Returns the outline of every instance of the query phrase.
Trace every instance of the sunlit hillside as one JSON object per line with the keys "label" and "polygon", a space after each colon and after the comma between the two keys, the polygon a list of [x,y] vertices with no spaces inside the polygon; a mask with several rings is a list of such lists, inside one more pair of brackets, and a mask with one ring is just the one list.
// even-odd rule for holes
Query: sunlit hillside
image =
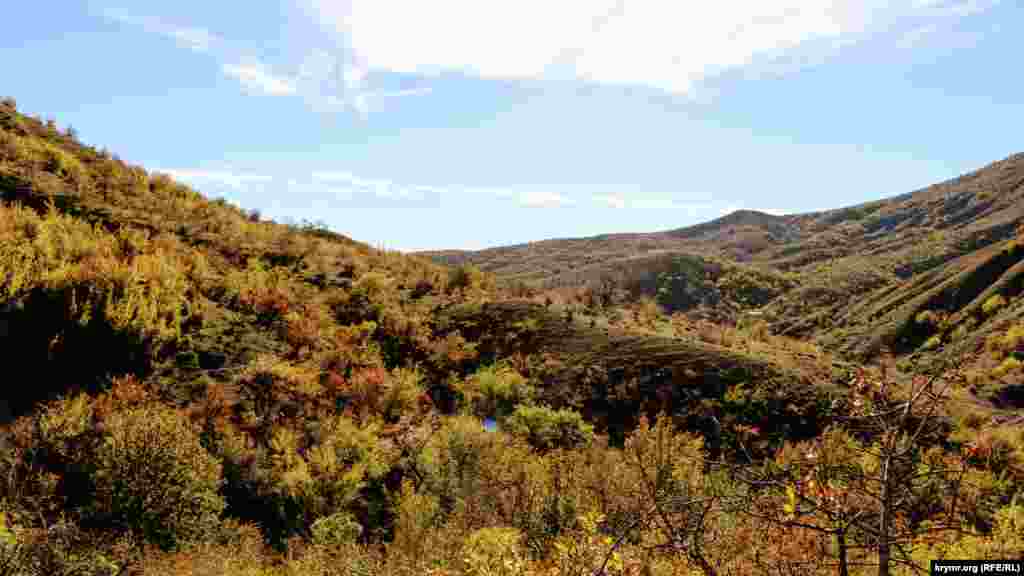
{"label": "sunlit hillside", "polygon": [[[911,574],[935,558],[1021,558],[1024,553],[1024,430],[1012,399],[1020,379],[1022,247],[1014,241],[1022,191],[1018,156],[976,175],[900,199],[843,212],[787,217],[747,213],[709,225],[660,235],[545,244],[581,269],[580,283],[549,267],[548,255],[516,264],[509,251],[462,258],[452,267],[418,256],[381,251],[317,225],[281,225],[87,145],[51,123],[23,115],[9,98],[0,105],[0,358],[4,364],[0,450],[0,575],[221,575],[226,576],[485,575],[880,574]],[[533,287],[501,276],[541,280]]]}

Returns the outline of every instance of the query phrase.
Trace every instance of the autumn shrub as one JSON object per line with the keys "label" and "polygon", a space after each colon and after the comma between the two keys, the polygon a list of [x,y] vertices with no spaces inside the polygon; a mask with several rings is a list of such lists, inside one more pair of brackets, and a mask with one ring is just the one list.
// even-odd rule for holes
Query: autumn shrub
{"label": "autumn shrub", "polygon": [[397,368],[389,372],[381,367],[373,367],[353,372],[347,390],[350,395],[351,408],[363,418],[376,417],[383,418],[385,422],[397,422],[402,416],[415,413],[424,390],[420,385],[421,375],[416,369]]}
{"label": "autumn shrub", "polygon": [[520,405],[502,424],[503,429],[515,436],[523,438],[538,450],[549,450],[557,448],[572,449],[587,445],[593,440],[593,427],[585,421],[579,413],[569,409],[556,410],[545,406]]}
{"label": "autumn shrub", "polygon": [[411,481],[405,480],[395,496],[394,508],[395,512],[395,534],[388,546],[389,556],[403,557],[415,564],[426,565],[435,559],[439,550],[431,550],[431,538],[435,529],[442,521],[439,497],[432,493],[431,487],[426,487],[422,490],[417,490]]}
{"label": "autumn shrub", "polygon": [[94,461],[95,501],[87,508],[86,517],[91,521],[138,531],[148,541],[165,548],[171,548],[181,544],[206,539],[215,531],[225,504],[219,492],[222,482],[220,463],[203,448],[196,432],[186,420],[172,410],[153,406],[142,406],[111,414],[104,421],[105,432]]}
{"label": "autumn shrub", "polygon": [[442,516],[446,517],[465,507],[468,500],[493,507],[495,502],[483,502],[471,499],[482,492],[486,486],[485,470],[491,468],[507,447],[504,435],[487,431],[478,419],[467,416],[447,417],[439,430],[433,434],[416,457],[415,464],[418,474],[422,478],[421,489],[437,498]]}
{"label": "autumn shrub", "polygon": [[68,316],[84,327],[98,314],[116,330],[130,330],[164,339],[179,338],[189,298],[196,295],[195,285],[205,269],[204,258],[196,252],[185,249],[175,240],[169,237],[146,239],[127,231],[121,231],[115,236],[85,222],[59,213],[52,203],[47,214],[41,217],[29,209],[0,207],[0,297],[18,299],[38,289],[63,296]]}
{"label": "autumn shrub", "polygon": [[614,538],[601,532],[600,527],[605,517],[596,511],[590,511],[579,516],[576,529],[557,537],[552,546],[551,561],[560,576],[588,576],[594,574],[618,575],[623,573],[623,563],[620,553],[613,548],[615,542]]}
{"label": "autumn shrub", "polygon": [[462,290],[471,290],[475,288],[479,288],[484,282],[484,276],[482,271],[476,266],[470,264],[452,268],[449,274],[447,288],[449,291]]}
{"label": "autumn shrub", "polygon": [[360,425],[343,415],[321,419],[312,434],[285,426],[275,426],[271,431],[266,456],[250,474],[249,482],[255,485],[255,494],[248,495],[259,503],[267,515],[265,527],[272,542],[279,547],[293,535],[308,536],[313,523],[322,518],[347,510],[359,501],[365,489],[379,482],[390,468],[395,458],[391,448],[380,441],[376,424]]}
{"label": "autumn shrub", "polygon": [[306,547],[274,574],[282,576],[376,576],[382,574],[395,574],[386,569],[380,554],[370,547],[351,544],[333,546],[313,545]]}
{"label": "autumn shrub", "polygon": [[133,563],[127,573],[143,576],[190,576],[194,575],[211,576],[270,576],[278,573],[273,568],[276,558],[266,550],[262,535],[256,527],[229,521],[222,528],[222,532],[230,532],[229,538],[224,536],[190,545],[187,549],[167,551],[156,549],[146,549],[141,559]]}
{"label": "autumn shrub", "polygon": [[512,413],[517,406],[532,400],[535,393],[527,379],[504,362],[483,367],[465,381],[462,388],[465,399],[473,413],[481,417],[491,417],[500,419]]}
{"label": "autumn shrub", "polygon": [[517,576],[523,573],[527,563],[527,558],[522,547],[522,536],[516,528],[498,527],[488,527],[477,530],[470,534],[463,545],[462,558],[464,568],[462,573],[468,576]]}
{"label": "autumn shrub", "polygon": [[342,511],[322,517],[314,522],[311,527],[313,543],[328,546],[338,546],[355,543],[362,532],[362,527],[350,513]]}
{"label": "autumn shrub", "polygon": [[97,546],[95,540],[73,522],[63,519],[49,526],[37,528],[9,526],[5,514],[0,513],[0,574],[16,576],[48,576],[52,575],[115,576],[120,573],[123,567]]}

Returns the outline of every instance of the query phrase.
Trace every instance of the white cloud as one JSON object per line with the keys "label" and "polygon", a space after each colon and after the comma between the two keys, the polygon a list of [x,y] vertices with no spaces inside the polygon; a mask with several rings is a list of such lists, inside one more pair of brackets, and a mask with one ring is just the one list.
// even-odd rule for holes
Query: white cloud
{"label": "white cloud", "polygon": [[513,201],[521,206],[527,207],[550,208],[575,205],[576,201],[561,193],[546,191],[523,191],[510,188],[486,187],[457,188],[455,192],[476,196],[490,197]]}
{"label": "white cloud", "polygon": [[939,18],[960,17],[986,9],[999,0],[720,0],[714,3],[668,2],[661,0],[521,0],[517,2],[482,2],[470,0],[435,0],[431,2],[408,2],[404,0],[353,0],[341,3],[330,0],[306,0],[323,25],[345,41],[346,61],[353,72],[345,74],[356,101],[369,70],[431,75],[443,71],[455,71],[486,78],[539,79],[565,69],[576,79],[598,83],[646,85],[674,93],[688,93],[703,80],[722,72],[779,56],[809,43],[823,50],[851,44],[872,33],[898,26],[922,27]]}
{"label": "white cloud", "polygon": [[333,186],[335,190],[348,190],[350,194],[354,192],[368,193],[383,199],[400,200],[423,200],[429,194],[441,194],[444,190],[439,187],[415,185],[406,185],[383,179],[368,179],[359,177],[347,171],[315,171],[310,175],[315,182],[338,184],[342,186]]}
{"label": "white cloud", "polygon": [[261,62],[254,60],[243,64],[223,64],[222,69],[225,74],[241,83],[247,90],[277,96],[294,94],[296,90],[294,79],[286,76],[275,75]]}
{"label": "white cloud", "polygon": [[538,191],[531,191],[529,192],[523,192],[516,195],[517,200],[520,205],[528,207],[539,207],[546,208],[566,206],[575,204],[574,201],[558,193]]}
{"label": "white cloud", "polygon": [[169,31],[172,36],[183,46],[197,52],[208,52],[211,48],[219,39],[207,30],[200,28],[183,27],[185,28],[174,28]]}
{"label": "white cloud", "polygon": [[334,46],[329,50],[323,48],[310,51],[301,62],[296,78],[298,89],[312,106],[326,112],[350,110],[365,120],[368,116],[373,102],[388,99],[426,95],[432,93],[432,88],[425,86],[395,90],[375,90],[370,87],[369,67],[351,45],[351,33],[342,27],[342,31],[334,34]]}
{"label": "white cloud", "polygon": [[176,25],[159,18],[149,17],[137,17],[111,12],[107,12],[106,17],[112,20],[140,28],[149,33],[164,36],[173,40],[181,47],[197,52],[204,53],[208,52],[215,46],[221,42],[221,38],[204,28],[190,26]]}
{"label": "white cloud", "polygon": [[251,183],[263,183],[272,180],[271,176],[227,170],[176,169],[157,170],[176,179],[198,186],[205,184],[214,183],[241,190]]}

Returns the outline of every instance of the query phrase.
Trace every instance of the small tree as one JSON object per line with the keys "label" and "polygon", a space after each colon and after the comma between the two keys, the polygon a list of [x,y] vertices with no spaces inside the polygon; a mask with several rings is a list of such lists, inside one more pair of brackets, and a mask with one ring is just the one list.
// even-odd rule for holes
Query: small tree
{"label": "small tree", "polygon": [[928,571],[913,561],[907,545],[923,533],[956,529],[960,522],[951,522],[955,517],[966,467],[961,459],[944,453],[937,441],[948,433],[940,416],[951,380],[939,377],[916,377],[903,394],[887,379],[872,380],[862,371],[849,390],[849,416],[842,418],[817,441],[790,447],[756,473],[741,472],[738,476],[752,486],[765,489],[764,496],[780,504],[785,514],[767,514],[745,505],[740,508],[769,522],[810,530],[835,539],[839,574],[849,574],[851,549],[873,550],[877,555],[878,575],[888,576],[893,565],[902,564],[922,574]]}

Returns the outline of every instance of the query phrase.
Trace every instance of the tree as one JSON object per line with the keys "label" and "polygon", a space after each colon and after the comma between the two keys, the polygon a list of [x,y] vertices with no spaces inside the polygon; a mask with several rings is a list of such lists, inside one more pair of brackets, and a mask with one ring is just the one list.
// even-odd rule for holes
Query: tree
{"label": "tree", "polygon": [[916,376],[905,392],[898,391],[895,384],[886,378],[872,379],[862,370],[849,390],[849,416],[841,418],[816,441],[789,447],[752,474],[742,470],[737,476],[750,485],[762,489],[762,495],[785,510],[783,515],[769,514],[744,505],[741,509],[766,521],[813,531],[834,539],[839,573],[846,576],[853,561],[850,554],[855,550],[874,550],[879,576],[888,576],[893,565],[902,564],[922,574],[928,571],[912,561],[908,545],[923,533],[959,529],[959,522],[954,521],[967,467],[961,458],[944,452],[938,442],[949,433],[941,413],[952,378]]}

